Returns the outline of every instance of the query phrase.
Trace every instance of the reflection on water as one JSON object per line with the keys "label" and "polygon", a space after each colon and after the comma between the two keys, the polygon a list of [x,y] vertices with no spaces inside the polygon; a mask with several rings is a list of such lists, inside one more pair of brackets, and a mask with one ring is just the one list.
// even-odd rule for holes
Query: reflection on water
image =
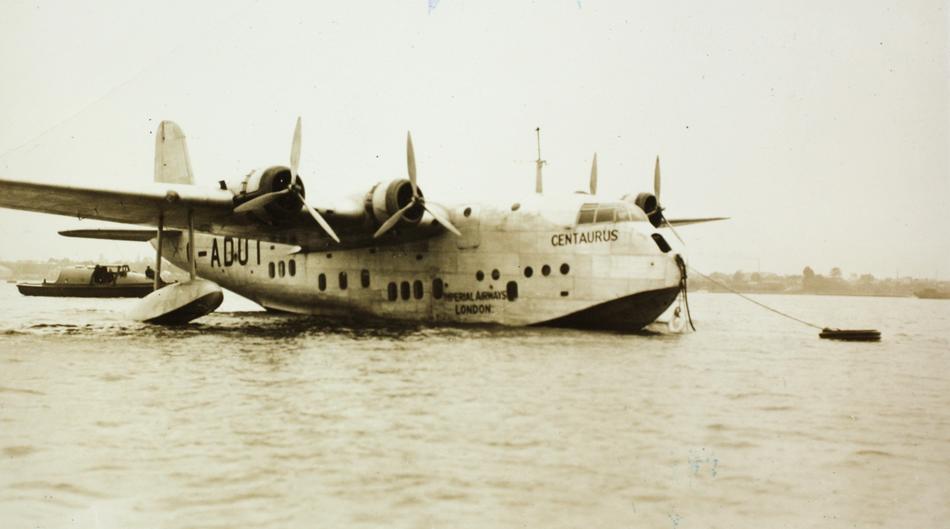
{"label": "reflection on water", "polygon": [[729,295],[691,295],[699,332],[685,335],[621,335],[567,330],[443,327],[333,321],[244,310],[252,306],[226,299],[225,310],[179,330],[147,326],[124,320],[128,300],[32,300],[0,287],[0,527],[421,527],[882,527],[941,526],[950,514],[946,499],[950,469],[949,302],[905,299],[768,296],[768,301],[805,319],[843,327],[878,327],[885,333],[879,344],[832,343]]}

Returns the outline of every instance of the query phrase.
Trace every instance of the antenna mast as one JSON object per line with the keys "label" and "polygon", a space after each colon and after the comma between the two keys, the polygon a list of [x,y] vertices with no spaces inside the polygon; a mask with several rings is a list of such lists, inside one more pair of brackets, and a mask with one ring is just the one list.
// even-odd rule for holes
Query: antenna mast
{"label": "antenna mast", "polygon": [[539,126],[536,128],[537,142],[537,149],[536,172],[536,193],[541,194],[543,189],[542,182],[542,168],[546,161],[541,159],[540,130]]}

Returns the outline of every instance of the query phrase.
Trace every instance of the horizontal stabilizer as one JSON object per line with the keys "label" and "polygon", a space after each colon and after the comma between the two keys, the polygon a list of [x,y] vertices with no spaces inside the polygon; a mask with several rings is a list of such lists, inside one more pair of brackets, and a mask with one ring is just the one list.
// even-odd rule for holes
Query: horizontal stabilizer
{"label": "horizontal stabilizer", "polygon": [[[157,230],[139,229],[80,229],[78,230],[67,230],[58,232],[60,235],[68,237],[113,240],[133,241],[144,242],[157,237]],[[179,230],[163,230],[164,236],[177,236],[183,233]]]}
{"label": "horizontal stabilizer", "polygon": [[685,225],[716,221],[724,220],[728,220],[730,217],[712,217],[710,218],[697,218],[667,219],[668,223],[673,226],[681,226]]}

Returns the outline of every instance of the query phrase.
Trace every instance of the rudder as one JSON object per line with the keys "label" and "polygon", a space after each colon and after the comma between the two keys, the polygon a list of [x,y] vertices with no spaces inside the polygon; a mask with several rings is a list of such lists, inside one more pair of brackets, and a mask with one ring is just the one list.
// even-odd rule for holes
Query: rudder
{"label": "rudder", "polygon": [[154,181],[162,183],[187,184],[193,184],[193,176],[184,133],[178,125],[170,121],[162,121],[156,132],[156,141],[154,171]]}

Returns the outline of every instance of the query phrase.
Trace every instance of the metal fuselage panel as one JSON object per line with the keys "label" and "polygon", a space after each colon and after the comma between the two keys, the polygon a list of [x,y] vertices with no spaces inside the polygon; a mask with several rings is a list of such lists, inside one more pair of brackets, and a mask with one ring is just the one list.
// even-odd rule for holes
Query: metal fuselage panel
{"label": "metal fuselage panel", "polygon": [[[673,252],[663,253],[650,235],[656,231],[646,222],[638,221],[560,226],[538,214],[459,207],[450,211],[451,219],[464,234],[461,239],[448,232],[425,241],[338,251],[294,253],[294,246],[196,233],[197,274],[270,309],[298,313],[334,316],[366,315],[386,319],[431,322],[492,323],[507,325],[528,325],[548,321],[626,296],[678,286],[680,274]],[[178,266],[187,269],[186,237],[168,239],[163,255]]]}

